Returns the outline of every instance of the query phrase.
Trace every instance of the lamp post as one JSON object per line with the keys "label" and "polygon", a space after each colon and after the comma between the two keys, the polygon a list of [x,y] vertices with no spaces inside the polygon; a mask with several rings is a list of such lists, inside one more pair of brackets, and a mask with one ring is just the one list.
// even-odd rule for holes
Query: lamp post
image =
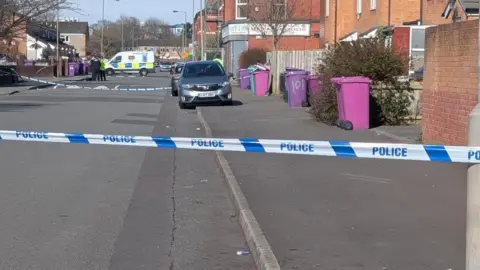
{"label": "lamp post", "polygon": [[[59,60],[59,29],[60,5],[59,0],[57,0],[56,21],[56,48],[55,46],[56,52],[56,59],[57,63],[56,67],[57,73],[57,78],[60,77],[59,66],[60,61]],[[49,46],[48,43],[47,46]]]}
{"label": "lamp post", "polygon": [[191,36],[192,42],[192,56],[194,62],[196,59],[196,49],[195,42],[196,38],[195,21],[195,14],[196,16],[195,9],[195,0],[192,0],[192,17],[193,15],[192,22],[192,38]]}
{"label": "lamp post", "polygon": [[201,37],[200,35],[201,40],[200,44],[201,48],[201,60],[203,61],[205,60],[204,53],[204,36],[203,15],[203,0],[200,0],[200,25]]}
{"label": "lamp post", "polygon": [[184,22],[183,26],[182,41],[182,57],[185,52],[186,34],[186,30],[187,16],[187,12],[185,11],[173,10],[173,13],[184,13]]}
{"label": "lamp post", "polygon": [[121,50],[124,51],[124,21],[122,17],[121,20]]}
{"label": "lamp post", "polygon": [[[101,38],[100,51],[101,57],[103,57],[104,45],[104,37],[105,19],[105,0],[102,0],[102,16],[101,33]],[[118,2],[121,0],[114,0]]]}

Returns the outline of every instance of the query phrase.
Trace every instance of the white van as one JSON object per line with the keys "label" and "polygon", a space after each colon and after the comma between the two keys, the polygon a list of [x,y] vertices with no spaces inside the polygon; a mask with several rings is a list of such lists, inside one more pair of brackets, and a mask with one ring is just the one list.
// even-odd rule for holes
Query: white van
{"label": "white van", "polygon": [[107,75],[112,75],[116,73],[138,73],[142,76],[146,76],[150,72],[155,73],[154,64],[155,60],[153,51],[124,51],[118,53],[112,58],[111,58],[107,64],[106,71]]}

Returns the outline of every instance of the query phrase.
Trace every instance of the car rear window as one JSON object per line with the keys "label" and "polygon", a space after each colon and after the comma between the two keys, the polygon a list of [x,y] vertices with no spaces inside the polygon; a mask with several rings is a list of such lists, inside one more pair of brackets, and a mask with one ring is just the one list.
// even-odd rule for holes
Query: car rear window
{"label": "car rear window", "polygon": [[221,66],[217,63],[196,63],[192,64],[188,64],[185,68],[185,72],[183,74],[184,77],[194,77],[215,76],[224,76],[225,72]]}
{"label": "car rear window", "polygon": [[161,62],[160,65],[171,65],[167,62]]}

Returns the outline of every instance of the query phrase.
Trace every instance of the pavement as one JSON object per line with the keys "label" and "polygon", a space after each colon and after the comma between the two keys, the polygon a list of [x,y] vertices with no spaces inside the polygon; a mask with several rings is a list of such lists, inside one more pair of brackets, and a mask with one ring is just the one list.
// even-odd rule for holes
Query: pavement
{"label": "pavement", "polygon": [[[411,270],[440,269],[465,269],[464,261],[465,255],[466,165],[410,161],[359,159],[236,152],[224,152],[227,161],[262,231],[258,235],[265,236],[282,269],[407,269]],[[202,114],[211,129],[212,137],[315,140],[337,140],[364,142],[398,142],[391,137],[372,131],[345,131],[338,128],[324,125],[311,120],[302,108],[291,109],[281,100],[275,97],[254,97],[249,91],[235,89],[234,94],[237,106],[225,107],[201,107]]]}
{"label": "pavement", "polygon": [[[0,169],[2,175],[0,197],[0,269],[187,269],[256,269],[251,255],[239,256],[235,252],[248,247],[225,184],[218,170],[213,152],[151,148],[7,141],[0,143]],[[169,96],[169,91],[131,92],[54,88],[50,87],[0,97],[0,127],[5,130],[24,130],[58,132],[167,136],[204,137],[204,131],[194,111],[178,110],[177,99]],[[112,81],[121,85],[169,86],[168,77],[159,75],[148,79],[135,78]]]}
{"label": "pavement", "polygon": [[380,126],[371,130],[376,133],[390,138],[397,141],[404,143],[413,143],[413,144],[422,142],[422,132],[421,125],[415,124],[416,125],[402,126]]}

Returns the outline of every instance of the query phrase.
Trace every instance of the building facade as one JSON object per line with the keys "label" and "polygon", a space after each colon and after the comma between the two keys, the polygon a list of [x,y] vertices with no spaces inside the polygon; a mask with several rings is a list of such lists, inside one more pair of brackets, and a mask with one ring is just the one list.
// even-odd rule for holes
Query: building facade
{"label": "building facade", "polygon": [[65,20],[59,22],[59,27],[60,39],[66,44],[73,46],[80,57],[86,57],[87,51],[86,53],[87,44],[89,37],[89,29],[88,22],[80,22],[74,19],[72,20]]}
{"label": "building facade", "polygon": [[277,27],[277,36],[281,36],[278,41],[277,49],[282,50],[313,50],[323,48],[324,44],[324,18],[321,14],[321,2],[317,0],[259,0],[255,1],[241,0],[224,0],[220,8],[223,14],[223,24],[221,30],[221,45],[223,49],[225,65],[228,71],[236,74],[239,68],[238,61],[240,54],[249,49],[256,48],[264,49],[269,51],[274,49],[273,40],[271,31],[267,30],[267,22],[278,21],[278,23],[269,23]]}

